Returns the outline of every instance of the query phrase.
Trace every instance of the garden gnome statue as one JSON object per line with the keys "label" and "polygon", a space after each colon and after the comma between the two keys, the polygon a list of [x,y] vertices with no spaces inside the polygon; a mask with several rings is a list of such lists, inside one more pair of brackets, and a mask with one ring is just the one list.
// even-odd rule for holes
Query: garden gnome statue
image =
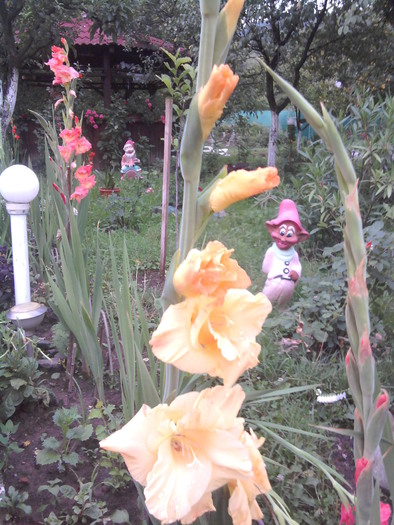
{"label": "garden gnome statue", "polygon": [[301,266],[298,255],[294,248],[294,245],[305,240],[309,237],[309,233],[302,227],[295,203],[291,199],[286,199],[281,202],[277,218],[266,222],[266,227],[275,243],[266,251],[262,266],[263,272],[267,274],[267,277],[263,292],[275,306],[281,309],[285,308],[290,301],[296,285],[301,275]]}
{"label": "garden gnome statue", "polygon": [[141,169],[138,165],[141,161],[137,158],[134,146],[134,142],[128,139],[123,148],[125,153],[122,157],[121,164],[121,171],[122,175],[121,179],[123,180],[125,176],[128,178],[136,178],[139,173]]}

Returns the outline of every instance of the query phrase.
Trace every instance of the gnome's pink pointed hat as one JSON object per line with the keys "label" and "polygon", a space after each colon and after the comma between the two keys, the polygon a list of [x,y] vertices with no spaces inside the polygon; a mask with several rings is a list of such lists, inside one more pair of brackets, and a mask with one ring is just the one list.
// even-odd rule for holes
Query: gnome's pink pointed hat
{"label": "gnome's pink pointed hat", "polygon": [[292,200],[288,199],[284,199],[281,203],[279,209],[278,217],[275,219],[266,222],[267,231],[268,230],[270,234],[274,228],[284,222],[291,222],[297,225],[299,230],[298,235],[300,242],[305,240],[309,237],[309,233],[304,229],[300,221],[297,209],[295,204]]}
{"label": "gnome's pink pointed hat", "polygon": [[133,146],[134,148],[134,141],[130,140],[127,140],[127,141],[124,146],[124,150],[126,147]]}

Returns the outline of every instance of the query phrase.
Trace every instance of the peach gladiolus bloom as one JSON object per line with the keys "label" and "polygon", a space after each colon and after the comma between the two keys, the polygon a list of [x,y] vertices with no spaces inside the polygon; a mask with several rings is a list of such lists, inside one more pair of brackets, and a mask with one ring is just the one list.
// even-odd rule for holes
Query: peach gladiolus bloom
{"label": "peach gladiolus bloom", "polygon": [[76,199],[79,204],[83,198],[84,199],[87,196],[89,192],[89,188],[85,187],[84,187],[80,185],[76,187],[74,193],[70,196],[70,200],[75,199]]}
{"label": "peach gladiolus bloom", "polygon": [[233,521],[233,525],[251,525],[253,520],[261,520],[263,515],[259,506],[256,501],[256,496],[269,492],[271,488],[264,462],[258,449],[262,446],[265,440],[261,437],[259,440],[251,428],[249,433],[245,431],[241,437],[241,442],[247,446],[252,463],[253,477],[247,480],[234,480],[228,484],[230,491],[230,497],[228,510]]}
{"label": "peach gladiolus bloom", "polygon": [[85,178],[91,175],[91,173],[93,166],[90,164],[86,165],[83,165],[77,168],[77,170],[75,172],[75,178],[80,181],[84,180]]}
{"label": "peach gladiolus bloom", "polygon": [[219,66],[214,65],[209,79],[207,83],[198,94],[198,109],[202,128],[203,140],[207,138],[217,120],[221,117],[225,104],[233,92],[238,82],[239,77],[233,73],[229,66],[223,64]]}
{"label": "peach gladiolus bloom", "polygon": [[152,409],[145,404],[136,415],[121,429],[100,442],[100,446],[107,450],[121,454],[132,477],[144,487],[145,502],[150,513],[164,524],[172,523],[179,519],[183,523],[191,523],[208,510],[214,510],[210,493],[233,479],[245,481],[253,477],[253,466],[248,447],[241,439],[243,432],[243,419],[236,417],[245,397],[240,385],[230,389],[220,386],[179,396],[169,405],[161,404]]}
{"label": "peach gladiolus bloom", "polygon": [[258,168],[254,171],[240,170],[231,172],[224,178],[218,180],[210,195],[209,202],[211,209],[215,212],[220,212],[232,204],[244,199],[258,194],[262,192],[270,190],[279,185],[280,181],[277,169],[273,167],[267,167],[265,168]]}
{"label": "peach gladiolus bloom", "polygon": [[233,251],[228,249],[220,241],[213,241],[208,243],[204,250],[191,249],[186,258],[180,265],[175,272],[173,279],[173,283],[176,291],[183,296],[188,297],[203,295],[207,295],[221,297],[231,288],[245,288],[249,287],[251,283],[250,279],[246,273],[231,256]]}
{"label": "peach gladiolus bloom", "polygon": [[65,65],[58,65],[54,70],[55,75],[55,79],[52,81],[53,85],[69,83],[71,80],[79,78],[79,73],[72,67]]}
{"label": "peach gladiolus bloom", "polygon": [[189,298],[182,302],[168,307],[150,341],[154,355],[163,362],[172,364],[181,370],[191,373],[207,373],[212,376],[222,378],[225,386],[232,386],[244,371],[257,365],[260,346],[254,339],[260,332],[263,324],[272,307],[267,297],[261,293],[254,295],[247,290],[229,289],[220,304],[215,297],[202,296]]}
{"label": "peach gladiolus bloom", "polygon": [[85,153],[90,150],[92,146],[90,142],[84,137],[79,138],[75,143],[75,153],[77,154],[81,154]]}
{"label": "peach gladiolus bloom", "polygon": [[69,144],[75,141],[81,137],[82,131],[81,127],[77,125],[77,127],[69,129],[63,129],[59,135],[63,140],[64,144]]}

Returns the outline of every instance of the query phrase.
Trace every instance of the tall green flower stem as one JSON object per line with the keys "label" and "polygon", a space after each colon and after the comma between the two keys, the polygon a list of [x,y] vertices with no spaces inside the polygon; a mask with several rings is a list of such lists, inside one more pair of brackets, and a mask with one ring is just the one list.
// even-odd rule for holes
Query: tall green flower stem
{"label": "tall green flower stem", "polygon": [[[213,55],[215,43],[216,28],[220,4],[219,0],[201,0],[200,4],[201,14],[201,25],[199,59],[197,81],[197,91],[192,100],[183,135],[181,149],[181,170],[184,181],[183,208],[180,232],[178,263],[184,260],[194,243],[196,231],[196,214],[198,190],[201,169],[203,145],[204,141],[198,110],[198,92],[207,82],[213,66]],[[165,370],[165,382],[163,392],[163,400],[166,400],[178,392],[180,374],[178,369],[167,363]],[[178,298],[172,284],[173,272],[176,266],[172,264],[166,278],[165,293],[162,297],[162,306],[164,311],[171,304],[178,302]]]}
{"label": "tall green flower stem", "polygon": [[317,112],[295,89],[260,61],[263,67],[268,71],[294,104],[299,108],[310,125],[323,140],[334,157],[335,168],[345,213],[344,244],[344,252],[348,273],[348,290],[346,312],[346,324],[351,347],[346,358],[346,371],[355,406],[354,443],[354,452],[356,464],[356,524],[361,525],[380,524],[380,495],[379,480],[373,481],[372,466],[379,449],[382,451],[392,500],[394,495],[394,459],[393,436],[387,417],[389,397],[386,391],[382,390],[377,376],[369,339],[370,327],[368,297],[366,281],[366,263],[367,259],[363,233],[363,229],[358,200],[358,181],[353,167],[338,131],[326,109],[322,106],[322,118]]}

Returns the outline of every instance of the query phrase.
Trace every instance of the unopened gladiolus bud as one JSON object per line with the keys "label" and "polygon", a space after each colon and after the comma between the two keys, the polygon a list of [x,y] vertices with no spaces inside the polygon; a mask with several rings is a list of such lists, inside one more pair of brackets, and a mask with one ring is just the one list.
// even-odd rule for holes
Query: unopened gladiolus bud
{"label": "unopened gladiolus bud", "polygon": [[381,440],[389,406],[389,397],[386,391],[382,390],[376,400],[368,418],[365,430],[365,455],[368,457],[372,457],[379,445]]}
{"label": "unopened gladiolus bud", "polygon": [[349,294],[355,297],[361,297],[366,298],[368,297],[368,293],[366,285],[365,273],[365,269],[364,258],[356,269],[355,273],[353,277],[349,282]]}
{"label": "unopened gladiolus bud", "polygon": [[74,90],[70,90],[69,92],[71,96],[74,96],[72,97],[76,98],[76,92]]}
{"label": "unopened gladiolus bud", "polygon": [[355,433],[354,440],[354,455],[357,460],[362,457],[364,449],[364,427],[362,419],[359,412],[357,407],[354,412],[354,429]]}
{"label": "unopened gladiolus bud", "polygon": [[362,413],[362,406],[363,408],[362,399],[362,393],[360,383],[358,367],[351,348],[350,348],[347,354],[345,359],[346,367],[346,373],[353,398],[356,406],[360,413]]}
{"label": "unopened gladiolus bud", "polygon": [[202,129],[203,141],[207,138],[217,120],[221,117],[224,108],[227,101],[233,92],[238,82],[239,77],[233,73],[229,66],[223,64],[219,66],[214,65],[209,79],[207,83],[198,94],[198,111]]}
{"label": "unopened gladiolus bud", "polygon": [[216,31],[215,40],[213,62],[215,64],[220,64],[225,62],[230,45],[238,20],[244,4],[244,0],[228,0],[227,3],[219,14]]}
{"label": "unopened gladiolus bud", "polygon": [[273,167],[266,168],[259,168],[253,171],[239,170],[231,172],[224,178],[218,180],[210,195],[209,202],[211,208],[215,213],[223,210],[233,203],[269,190],[279,185],[280,181],[277,169]]}
{"label": "unopened gladiolus bud", "polygon": [[371,462],[366,459],[365,457],[362,457],[356,460],[355,477],[355,483],[357,484],[359,478],[361,474],[364,470],[365,469],[369,467]]}
{"label": "unopened gladiolus bud", "polygon": [[54,109],[58,109],[57,108],[63,101],[63,99],[58,99],[54,105]]}
{"label": "unopened gladiolus bud", "polygon": [[365,329],[360,341],[359,352],[359,363],[360,385],[364,396],[372,396],[374,389],[375,380],[374,361],[370,344],[368,331]]}
{"label": "unopened gladiolus bud", "polygon": [[69,109],[69,115],[72,119],[74,117],[74,113],[70,107]]}
{"label": "unopened gladiolus bud", "polygon": [[376,407],[378,409],[383,405],[389,404],[388,403],[388,395],[386,391],[383,392],[383,393],[379,395],[377,400]]}

